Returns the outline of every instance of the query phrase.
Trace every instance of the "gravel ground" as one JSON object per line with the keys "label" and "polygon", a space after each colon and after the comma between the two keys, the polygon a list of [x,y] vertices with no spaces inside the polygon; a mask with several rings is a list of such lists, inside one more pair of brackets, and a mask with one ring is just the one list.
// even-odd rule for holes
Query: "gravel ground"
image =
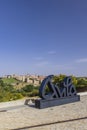
{"label": "gravel ground", "polygon": [[[54,107],[43,109],[36,109],[31,103],[30,106],[25,106],[15,107],[4,109],[6,110],[2,109],[0,112],[0,130],[87,130],[87,95],[83,95],[85,96],[81,96],[81,101],[79,102],[72,103],[64,105]],[[42,126],[38,126],[37,128],[37,125],[41,125]],[[44,125],[41,124],[46,124]],[[50,122],[50,126],[49,124]]]}

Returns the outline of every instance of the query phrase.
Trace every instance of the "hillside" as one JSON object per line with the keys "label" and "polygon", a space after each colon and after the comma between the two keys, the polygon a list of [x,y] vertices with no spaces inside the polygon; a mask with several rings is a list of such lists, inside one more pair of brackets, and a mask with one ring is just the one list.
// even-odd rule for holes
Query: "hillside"
{"label": "hillside", "polygon": [[[38,96],[39,94],[39,88],[40,84],[39,86],[35,86],[32,84],[26,82],[20,81],[16,79],[11,77],[12,78],[4,78],[0,79],[0,100],[1,102],[6,101],[16,100],[21,98],[26,97]],[[82,77],[84,78],[78,77],[79,78],[72,76],[72,80],[74,85],[75,85],[77,92],[83,92],[87,91],[87,78]],[[59,84],[57,85],[61,87],[61,83],[66,76],[67,75],[61,75],[63,74],[56,76],[55,75],[53,80],[54,84]],[[48,89],[47,87],[47,91],[51,91]]]}
{"label": "hillside", "polygon": [[16,79],[14,78],[2,78],[2,81],[6,84],[16,84],[20,82]]}

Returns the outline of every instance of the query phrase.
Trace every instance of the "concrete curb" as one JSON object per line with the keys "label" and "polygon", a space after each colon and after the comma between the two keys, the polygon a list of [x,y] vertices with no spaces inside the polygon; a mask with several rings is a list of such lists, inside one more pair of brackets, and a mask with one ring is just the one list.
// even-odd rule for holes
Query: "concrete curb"
{"label": "concrete curb", "polygon": [[24,105],[25,104],[25,100],[23,98],[22,100],[18,100],[14,101],[4,102],[0,103],[0,108],[4,108],[16,106]]}
{"label": "concrete curb", "polygon": [[87,92],[82,92],[78,93],[78,95],[83,96],[87,95]]}

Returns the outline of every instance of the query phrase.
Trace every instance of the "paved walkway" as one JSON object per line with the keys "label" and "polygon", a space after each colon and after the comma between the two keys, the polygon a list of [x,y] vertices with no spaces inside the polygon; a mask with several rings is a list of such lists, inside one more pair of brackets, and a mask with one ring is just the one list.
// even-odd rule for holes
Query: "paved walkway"
{"label": "paved walkway", "polygon": [[81,96],[81,100],[82,101],[73,103],[60,106],[53,107],[44,109],[38,109],[34,108],[33,104],[30,104],[30,106],[22,105],[15,107],[13,107],[1,109],[0,114],[0,130],[87,130],[87,95],[83,95],[85,96]]}

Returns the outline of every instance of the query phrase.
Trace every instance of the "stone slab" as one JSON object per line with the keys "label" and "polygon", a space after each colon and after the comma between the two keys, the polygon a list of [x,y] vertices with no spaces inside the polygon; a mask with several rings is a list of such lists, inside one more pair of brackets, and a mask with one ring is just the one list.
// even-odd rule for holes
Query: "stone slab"
{"label": "stone slab", "polygon": [[73,97],[60,98],[52,99],[48,100],[40,99],[35,100],[35,107],[41,109],[45,108],[50,107],[61,105],[69,103],[71,103],[75,102],[80,101],[80,97],[81,96],[77,95]]}
{"label": "stone slab", "polygon": [[[46,109],[36,109],[30,102],[30,105],[24,105],[25,107],[20,108],[12,110],[8,110],[5,112],[0,112],[0,130],[15,130],[13,129],[22,130],[87,130],[87,95],[85,96],[80,96],[80,101],[78,102],[71,103],[63,105],[52,107],[50,107]],[[54,123],[55,122],[60,122],[60,123],[52,125],[43,126],[39,127],[34,127],[35,125],[46,124],[50,123]],[[72,119],[76,119],[75,121],[71,121]],[[65,122],[68,120],[70,120],[70,122]],[[79,120],[80,118],[84,118],[84,119]],[[33,127],[34,128],[27,128],[30,127],[33,126]],[[86,117],[86,120],[85,118]]]}

